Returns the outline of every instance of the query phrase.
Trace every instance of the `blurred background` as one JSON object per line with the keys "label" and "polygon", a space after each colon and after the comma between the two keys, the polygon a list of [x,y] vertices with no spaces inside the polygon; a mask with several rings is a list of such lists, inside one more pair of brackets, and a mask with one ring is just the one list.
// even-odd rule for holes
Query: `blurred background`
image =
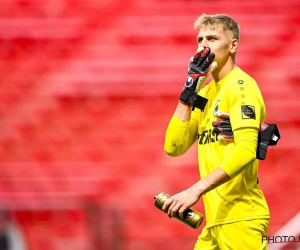
{"label": "blurred background", "polygon": [[[187,188],[199,179],[196,144],[185,156],[177,158],[168,157],[163,150],[165,131],[176,106],[186,75],[188,59],[195,52],[197,31],[193,29],[193,23],[200,14],[227,13],[241,24],[241,42],[236,64],[257,80],[265,99],[267,110],[266,123],[277,123],[282,137],[277,146],[269,148],[267,159],[260,162],[259,175],[260,183],[270,207],[271,219],[268,235],[300,236],[300,202],[299,198],[300,144],[297,134],[299,123],[300,39],[300,0],[283,1],[279,0],[266,1],[256,0],[239,1],[153,0],[0,0],[0,245],[1,249],[59,250],[63,249],[86,250],[138,250],[192,249],[205,223],[197,230],[192,229],[174,219],[170,219],[155,207],[153,197],[161,192],[173,194]],[[299,249],[299,243],[270,244],[269,249]],[[202,200],[194,208],[204,214]]]}

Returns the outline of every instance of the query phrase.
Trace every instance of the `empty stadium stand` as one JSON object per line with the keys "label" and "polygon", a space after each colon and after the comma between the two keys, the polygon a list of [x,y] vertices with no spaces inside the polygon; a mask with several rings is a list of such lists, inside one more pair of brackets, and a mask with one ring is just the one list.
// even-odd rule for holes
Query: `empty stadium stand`
{"label": "empty stadium stand", "polygon": [[[277,123],[281,134],[281,139],[276,147],[270,147],[267,159],[260,162],[259,176],[261,185],[269,204],[272,217],[268,235],[274,234],[291,218],[300,211],[300,203],[298,197],[300,189],[298,184],[300,169],[298,130],[300,101],[298,97],[300,75],[299,18],[300,2],[296,0],[284,1],[207,1],[185,0],[167,1],[157,0],[131,1],[111,0],[107,1],[85,0],[47,1],[37,0],[1,1],[0,19],[0,203],[13,213],[14,220],[21,225],[31,250],[90,249],[154,250],[167,249],[192,249],[200,230],[193,230],[174,220],[170,220],[153,206],[153,196],[163,191],[171,194],[182,190],[198,180],[196,145],[183,157],[173,158],[166,155],[163,150],[165,131],[176,105],[185,77],[188,59],[195,52],[197,31],[193,30],[193,23],[200,14],[227,13],[241,24],[241,45],[237,58],[237,64],[256,79],[264,96],[267,109],[266,123]],[[194,207],[204,213],[201,202]]]}

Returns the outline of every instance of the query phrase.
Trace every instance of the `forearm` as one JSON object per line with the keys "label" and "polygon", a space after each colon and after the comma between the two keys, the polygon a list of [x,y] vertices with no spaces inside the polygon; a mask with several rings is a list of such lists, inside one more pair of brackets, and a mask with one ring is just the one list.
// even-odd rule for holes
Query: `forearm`
{"label": "forearm", "polygon": [[164,146],[164,149],[167,154],[171,156],[179,156],[185,153],[195,141],[197,138],[197,121],[191,118],[191,108],[179,103],[173,116],[167,128]]}
{"label": "forearm", "polygon": [[192,111],[192,107],[199,109],[203,111],[207,103],[207,99],[197,94],[197,93],[202,87],[205,81],[208,76],[216,66],[216,63],[212,63],[214,56],[208,47],[199,47],[195,55],[190,59],[188,72],[188,76],[183,89],[180,95],[178,104],[174,114],[166,132],[166,137],[164,147],[166,153],[171,156],[178,156],[184,154],[197,139],[198,131],[198,118],[194,118],[192,117],[197,114]]}
{"label": "forearm", "polygon": [[235,143],[236,145],[234,149],[222,162],[216,169],[204,178],[196,183],[203,194],[229,181],[237,175],[242,172],[247,165],[256,158],[257,135],[258,131],[254,128],[250,129],[249,128],[233,132],[235,133]]}
{"label": "forearm", "polygon": [[246,166],[251,162],[256,159],[256,153],[258,133],[258,129],[254,128],[244,128],[246,129],[241,129],[234,131],[234,140],[235,146],[233,150],[225,158],[219,166],[222,169],[232,178],[233,178],[243,171]]}
{"label": "forearm", "polygon": [[179,102],[176,109],[174,114],[177,118],[183,122],[187,122],[190,121],[191,118],[192,108],[191,106],[184,104],[180,102]]}
{"label": "forearm", "polygon": [[[240,147],[233,151],[233,152],[226,160],[225,162],[218,167],[212,172],[204,178],[197,182],[198,187],[199,191],[203,194],[218,187],[219,186],[229,181],[237,175],[243,170],[245,166],[255,158],[251,152],[247,149],[243,149],[244,148]],[[240,155],[242,157],[237,157]],[[246,150],[246,154],[245,151]]]}
{"label": "forearm", "polygon": [[178,213],[183,219],[183,212],[188,208],[192,206],[197,203],[201,196],[212,189],[230,180],[230,178],[222,169],[218,168],[213,172],[205,178],[199,181],[189,188],[173,196],[164,203],[162,210],[168,213],[168,217],[174,217]]}
{"label": "forearm", "polygon": [[211,173],[201,180],[199,181],[201,186],[202,185],[204,186],[204,190],[203,192],[205,193],[216,188],[221,185],[231,180],[230,176],[222,169],[218,167]]}

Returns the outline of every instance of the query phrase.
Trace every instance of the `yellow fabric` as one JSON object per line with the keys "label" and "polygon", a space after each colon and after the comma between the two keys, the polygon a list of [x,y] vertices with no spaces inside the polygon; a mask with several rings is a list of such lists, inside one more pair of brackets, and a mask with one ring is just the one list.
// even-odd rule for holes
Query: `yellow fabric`
{"label": "yellow fabric", "polygon": [[251,163],[251,161],[255,160],[256,156],[257,141],[258,135],[258,129],[252,128],[241,128],[243,129],[238,129],[234,131],[234,147],[229,154],[225,156],[223,160],[219,166],[221,168],[232,178],[236,176],[247,167],[248,163]]}
{"label": "yellow fabric", "polygon": [[[254,159],[257,142],[257,132],[262,121],[263,123],[265,116],[265,105],[259,89],[255,81],[238,67],[237,67],[218,83],[213,81],[201,90],[200,94],[208,99],[208,103],[203,113],[196,108],[189,122],[183,122],[174,116],[171,120],[167,130],[165,142],[165,149],[168,154],[175,156],[181,155],[188,150],[195,141],[198,135],[198,159],[199,163],[200,177],[203,178],[213,171],[219,166],[233,179],[228,182],[211,191],[207,192],[203,197],[205,208],[207,227],[211,227],[217,225],[245,220],[269,218],[269,210],[263,194],[257,182],[258,166],[258,160]],[[217,135],[212,132],[212,121],[217,120],[214,116],[215,107],[219,102],[219,110],[230,114],[230,118],[234,133],[235,140],[218,141]],[[256,111],[249,115],[242,111],[242,106],[252,107],[250,109]]]}
{"label": "yellow fabric", "polygon": [[167,154],[173,156],[179,156],[185,153],[194,143],[197,139],[197,123],[194,119],[189,122],[183,122],[181,121],[174,115],[171,120],[167,129],[165,140],[164,149]]}
{"label": "yellow fabric", "polygon": [[246,250],[267,250],[266,241],[262,238],[267,236],[267,231],[269,220],[267,219],[256,220],[244,221],[215,226],[210,228],[203,228],[202,232],[198,238],[197,242],[195,246],[194,250],[235,250],[239,249]]}

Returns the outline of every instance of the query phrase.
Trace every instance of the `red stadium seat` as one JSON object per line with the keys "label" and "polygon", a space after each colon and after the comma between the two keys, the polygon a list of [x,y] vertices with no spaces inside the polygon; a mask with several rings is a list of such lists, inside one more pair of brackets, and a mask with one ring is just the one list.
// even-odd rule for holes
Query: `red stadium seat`
{"label": "red stadium seat", "polygon": [[[108,249],[113,239],[115,223],[122,222],[123,229],[118,229],[123,242],[122,249],[167,249],[192,248],[199,233],[174,220],[170,220],[153,205],[153,196],[163,191],[173,194],[189,186],[198,180],[197,152],[196,145],[185,156],[174,158],[167,156],[163,150],[165,131],[175,108],[185,77],[189,57],[195,52],[197,31],[193,29],[193,22],[203,11],[197,1],[172,1],[150,0],[137,2],[112,0],[108,1],[66,1],[62,3],[46,3],[40,0],[5,1],[1,4],[0,17],[0,51],[1,55],[0,112],[1,119],[0,150],[1,199],[12,210],[24,211],[32,214],[19,219],[23,224],[31,249],[66,249],[76,245],[76,249],[92,249],[87,246],[98,229],[89,227],[83,200],[95,199],[110,211],[116,208],[120,215],[115,214],[104,222],[112,229],[106,232],[104,241]],[[227,13],[238,20],[241,25],[241,46],[237,56],[237,65],[252,75],[259,85],[264,96],[267,109],[266,123],[277,123],[282,137],[277,146],[269,148],[267,159],[260,162],[259,179],[270,206],[272,218],[269,233],[275,232],[300,209],[300,205],[297,201],[299,164],[297,131],[299,122],[297,114],[299,105],[298,97],[300,76],[297,67],[299,63],[298,27],[299,1],[282,2],[278,0],[268,2],[248,1],[212,1],[205,4],[205,13]],[[201,203],[195,207],[204,213]],[[77,209],[78,213],[73,214],[69,209]],[[58,210],[63,210],[59,215],[54,213]],[[74,227],[75,221],[79,224],[79,228]],[[41,215],[42,209],[49,212]],[[65,230],[71,225],[71,231]]]}

